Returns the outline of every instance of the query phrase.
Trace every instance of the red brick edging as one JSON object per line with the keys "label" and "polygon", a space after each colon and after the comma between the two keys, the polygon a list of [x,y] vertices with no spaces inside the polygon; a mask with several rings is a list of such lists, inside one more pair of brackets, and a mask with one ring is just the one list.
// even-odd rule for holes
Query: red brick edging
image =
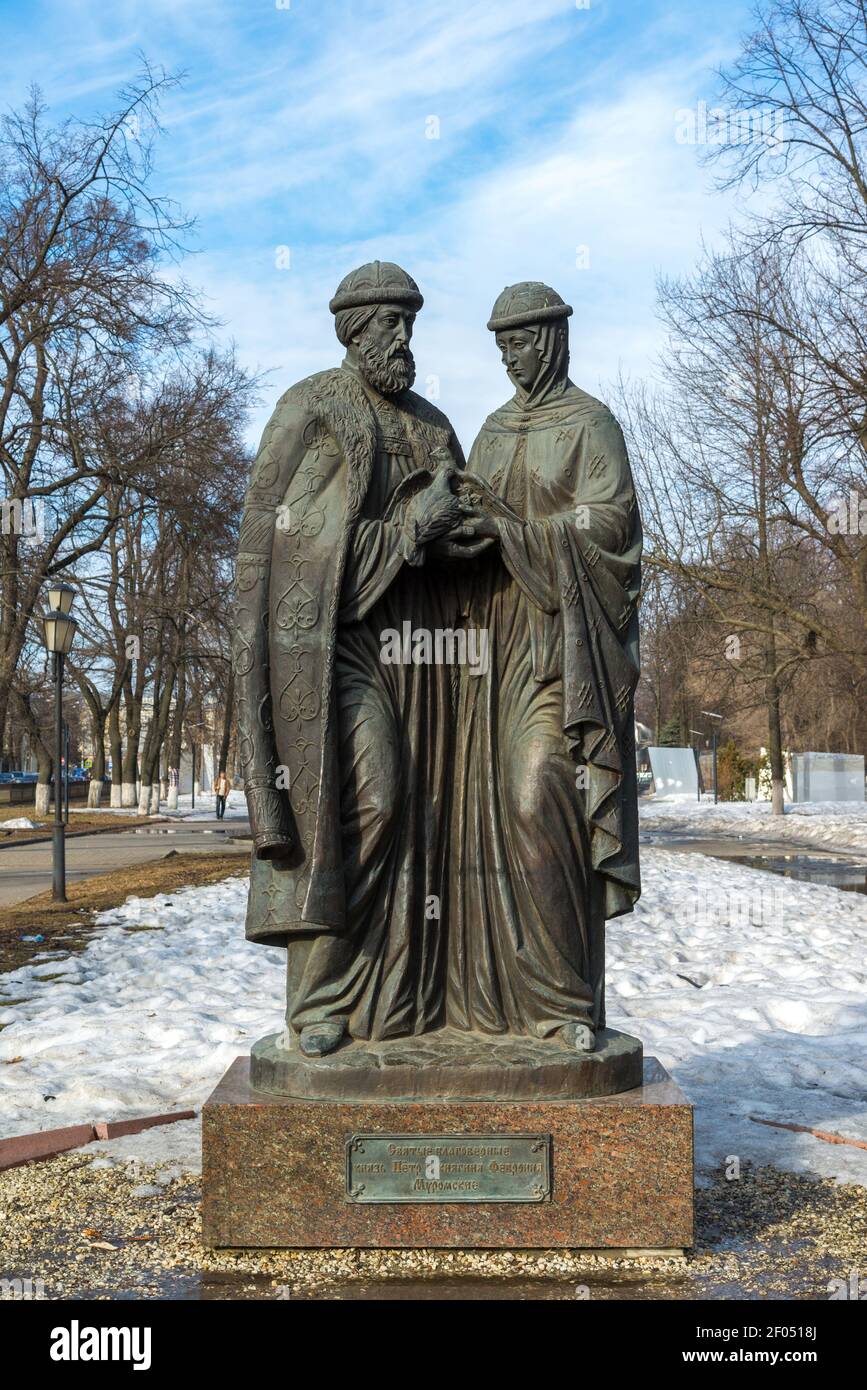
{"label": "red brick edging", "polygon": [[137,1133],[150,1128],[196,1117],[196,1111],[188,1110],[113,1122],[101,1122],[71,1126],[17,1136],[0,1141],[0,1171],[32,1161],[49,1158],[95,1141],[115,1138]]}

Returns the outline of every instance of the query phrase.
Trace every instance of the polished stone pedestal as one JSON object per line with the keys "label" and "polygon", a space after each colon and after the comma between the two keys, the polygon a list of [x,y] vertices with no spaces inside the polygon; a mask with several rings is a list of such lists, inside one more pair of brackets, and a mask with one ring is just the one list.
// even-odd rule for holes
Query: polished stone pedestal
{"label": "polished stone pedestal", "polygon": [[[580,1099],[461,1100],[451,1099],[298,1099],[251,1088],[249,1058],[237,1058],[203,1108],[203,1240],[214,1247],[451,1247],[667,1250],[688,1248],[693,1238],[693,1148],[691,1104],[655,1059],[644,1059],[643,1084],[618,1094]],[[535,1200],[405,1200],[365,1202],[353,1188],[347,1158],[359,1135],[391,1138],[402,1152],[411,1148],[411,1138],[436,1136],[489,1145],[498,1136],[529,1136],[544,1143],[547,1159],[545,1194]]]}

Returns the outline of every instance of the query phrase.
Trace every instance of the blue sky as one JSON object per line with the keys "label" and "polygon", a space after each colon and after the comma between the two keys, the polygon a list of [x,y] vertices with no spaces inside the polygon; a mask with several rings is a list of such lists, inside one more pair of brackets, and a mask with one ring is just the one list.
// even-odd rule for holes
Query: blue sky
{"label": "blue sky", "polygon": [[196,217],[195,256],[185,264],[186,277],[202,287],[247,366],[272,371],[262,410],[250,427],[254,436],[276,397],[292,380],[340,361],[327,302],[345,271],[372,257],[400,261],[417,279],[427,300],[416,325],[417,390],[436,377],[440,399],[467,449],[486,414],[511,393],[484,322],[502,285],[526,278],[547,280],[572,303],[572,378],[598,395],[621,369],[635,377],[649,373],[662,336],[654,315],[654,277],[691,268],[702,236],[712,241],[737,209],[733,196],[718,193],[695,148],[675,140],[675,111],[715,97],[714,67],[732,57],[750,20],[747,4],[704,7],[691,0],[592,0],[586,9],[569,0],[156,0],[1,0],[0,89],[4,106],[17,104],[38,81],[55,116],[111,108],[114,92],[136,73],[138,53],[188,77],[163,105],[164,136],[157,150],[157,184]]}

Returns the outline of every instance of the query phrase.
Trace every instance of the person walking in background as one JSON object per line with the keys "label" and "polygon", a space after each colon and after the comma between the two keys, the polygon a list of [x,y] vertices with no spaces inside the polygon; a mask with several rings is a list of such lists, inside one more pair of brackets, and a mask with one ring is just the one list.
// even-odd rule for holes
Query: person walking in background
{"label": "person walking in background", "polygon": [[216,798],[216,814],[218,821],[224,818],[227,797],[232,788],[231,782],[224,769],[221,769],[215,781],[214,787]]}

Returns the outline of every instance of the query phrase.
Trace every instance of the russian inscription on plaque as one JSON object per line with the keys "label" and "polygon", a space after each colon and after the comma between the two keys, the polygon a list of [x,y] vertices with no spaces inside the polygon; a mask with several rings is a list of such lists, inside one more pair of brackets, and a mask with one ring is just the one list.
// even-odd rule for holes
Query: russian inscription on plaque
{"label": "russian inscription on plaque", "polygon": [[436,1135],[367,1133],[352,1135],[346,1144],[346,1193],[349,1200],[357,1203],[428,1202],[542,1202],[551,1196],[550,1135],[537,1134]]}

